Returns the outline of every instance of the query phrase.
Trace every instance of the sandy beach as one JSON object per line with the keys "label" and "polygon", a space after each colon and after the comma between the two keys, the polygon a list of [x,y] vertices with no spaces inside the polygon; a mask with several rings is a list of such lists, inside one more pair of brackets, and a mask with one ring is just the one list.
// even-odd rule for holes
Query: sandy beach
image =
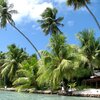
{"label": "sandy beach", "polygon": [[74,91],[73,90],[72,95],[77,96],[84,96],[88,97],[86,96],[91,97],[100,97],[100,89],[86,89],[78,91]]}

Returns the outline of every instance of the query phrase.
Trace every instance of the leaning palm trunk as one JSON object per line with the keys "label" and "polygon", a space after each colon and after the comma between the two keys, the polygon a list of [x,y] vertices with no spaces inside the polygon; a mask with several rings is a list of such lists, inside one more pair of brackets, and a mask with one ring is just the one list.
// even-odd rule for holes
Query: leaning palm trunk
{"label": "leaning palm trunk", "polygon": [[21,31],[13,24],[8,20],[8,21],[12,27],[13,27],[25,38],[31,45],[35,50],[40,58],[41,58],[41,56],[37,49],[29,39],[25,34]]}
{"label": "leaning palm trunk", "polygon": [[96,23],[100,31],[100,25],[97,19],[90,9],[89,8],[85,2],[85,6],[86,8],[92,16]]}

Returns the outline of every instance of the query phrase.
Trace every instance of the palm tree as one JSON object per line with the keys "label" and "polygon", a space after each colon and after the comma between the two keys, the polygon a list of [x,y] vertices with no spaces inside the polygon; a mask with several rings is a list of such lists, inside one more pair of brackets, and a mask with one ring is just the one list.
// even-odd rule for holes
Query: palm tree
{"label": "palm tree", "polygon": [[[6,53],[6,57],[3,65],[2,66],[2,72],[1,70],[2,79],[3,77],[6,82],[6,79],[10,82],[12,83],[17,70],[18,70],[18,69],[21,64],[20,63],[27,58],[27,54],[26,53],[22,48],[20,50],[17,46],[16,48],[16,45],[12,44],[13,45],[8,46],[8,50],[10,50]],[[7,83],[4,84],[7,85]]]}
{"label": "palm tree", "polygon": [[55,40],[53,36],[52,38],[51,36],[50,47],[51,52],[46,51],[42,51],[41,55],[42,55],[40,60],[39,63],[39,64],[41,67],[40,66],[38,72],[39,78],[38,76],[37,81],[41,84],[47,84],[52,88],[59,88],[59,87],[61,83],[61,82],[65,83],[65,80],[71,80],[75,75],[76,77],[76,75],[75,71],[79,68],[80,62],[81,62],[85,63],[87,60],[85,56],[84,58],[84,56],[79,48],[71,45],[67,45],[65,42],[65,36],[64,38],[63,34],[59,34],[58,37],[58,41]]}
{"label": "palm tree", "polygon": [[37,75],[38,73],[38,78],[37,79],[38,85],[42,86],[42,85],[48,89],[49,87],[51,90],[59,87],[59,82],[54,83],[53,78],[54,78],[53,75],[54,68],[55,70],[57,66],[59,62],[59,61],[58,57],[57,57],[53,55],[47,51],[42,51],[41,55],[42,55],[40,60],[39,61],[39,66],[40,66]]}
{"label": "palm tree", "polygon": [[4,62],[5,56],[5,52],[4,54],[1,50],[0,55],[0,65],[1,67]]}
{"label": "palm tree", "polygon": [[94,63],[98,61],[98,59],[97,58],[100,53],[100,39],[96,39],[94,36],[94,34],[93,30],[85,30],[83,31],[78,33],[78,36],[77,34],[79,41],[80,39],[81,47],[83,50],[88,60],[88,64],[90,69],[91,69],[91,75],[95,74],[94,73],[94,68],[95,68],[99,65],[96,63]]}
{"label": "palm tree", "polygon": [[19,91],[24,88],[32,88],[30,87],[34,88],[33,87],[37,88],[37,82],[36,82],[38,67],[38,62],[37,64],[38,60],[36,56],[32,56],[30,57],[26,60],[21,63],[22,67],[19,69],[18,70],[16,74],[16,78],[13,83],[13,84],[18,90]]}
{"label": "palm tree", "polygon": [[[46,51],[41,52],[44,53],[41,55],[43,55],[41,60],[39,62],[40,67],[39,68],[38,72],[38,76],[37,80],[40,85],[47,84],[45,85],[52,89],[53,89],[57,88],[56,89],[60,88],[60,84],[63,83],[65,84],[63,85],[66,89],[67,84],[66,82],[67,80],[70,81],[75,77],[81,77],[85,75],[86,75],[86,71],[88,74],[88,70],[81,67],[80,64],[81,63],[83,63],[84,66],[84,64],[87,60],[81,52],[79,53],[74,52],[70,53],[73,49],[73,47],[67,47],[70,48],[66,50],[72,50],[67,52],[69,52],[69,55],[64,55],[67,56],[66,59],[61,59],[63,60],[59,61],[58,57],[57,57],[54,55]],[[81,72],[83,73],[79,73],[80,70],[82,70]],[[79,75],[76,74],[78,73]]]}
{"label": "palm tree", "polygon": [[13,27],[26,39],[32,46],[35,50],[39,56],[40,57],[41,57],[40,54],[37,49],[27,36],[15,26],[15,24],[12,18],[12,14],[17,13],[17,11],[15,10],[11,10],[12,7],[13,9],[13,4],[11,4],[8,6],[7,2],[3,0],[3,2],[0,2],[0,18],[1,22],[0,23],[0,27],[2,28],[6,27],[7,23],[8,23]]}
{"label": "palm tree", "polygon": [[96,23],[99,29],[100,29],[100,25],[97,19],[90,9],[89,8],[87,4],[90,4],[90,0],[67,0],[67,5],[70,6],[74,6],[75,11],[76,10],[82,7],[86,7],[86,8],[92,16]]}
{"label": "palm tree", "polygon": [[57,12],[58,12],[56,8],[51,9],[53,8],[46,8],[44,12],[43,12],[41,16],[42,18],[43,19],[37,21],[41,24],[41,28],[42,28],[44,33],[46,34],[44,35],[48,35],[50,33],[51,34],[55,34],[62,33],[58,27],[58,26],[62,26],[64,25],[60,23],[63,19],[63,17],[61,17],[57,18]]}
{"label": "palm tree", "polygon": [[3,63],[4,65],[5,56],[5,52],[4,54],[1,50],[0,55],[0,78],[2,78],[1,73]]}

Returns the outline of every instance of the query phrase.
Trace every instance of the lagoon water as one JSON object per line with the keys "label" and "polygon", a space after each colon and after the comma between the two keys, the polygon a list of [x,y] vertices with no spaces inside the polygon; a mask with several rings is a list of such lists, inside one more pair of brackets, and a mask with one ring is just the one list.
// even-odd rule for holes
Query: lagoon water
{"label": "lagoon water", "polygon": [[66,96],[52,95],[38,94],[37,94],[29,93],[31,94],[27,93],[20,93],[16,92],[4,91],[0,91],[0,100],[100,100],[100,98],[96,98],[84,97],[74,97]]}

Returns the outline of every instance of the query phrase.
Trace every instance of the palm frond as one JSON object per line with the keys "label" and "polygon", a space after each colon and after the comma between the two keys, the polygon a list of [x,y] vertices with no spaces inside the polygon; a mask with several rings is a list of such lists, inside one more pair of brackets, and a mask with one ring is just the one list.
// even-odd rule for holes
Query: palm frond
{"label": "palm frond", "polygon": [[19,12],[15,10],[11,10],[9,11],[8,12],[8,13],[13,14],[17,14]]}
{"label": "palm frond", "polygon": [[17,85],[16,86],[25,84],[29,84],[30,82],[28,78],[24,77],[21,77],[17,79],[13,82],[13,85]]}
{"label": "palm frond", "polygon": [[21,69],[17,71],[17,74],[20,74],[27,77],[31,76],[33,73],[31,72],[29,71],[31,70]]}

